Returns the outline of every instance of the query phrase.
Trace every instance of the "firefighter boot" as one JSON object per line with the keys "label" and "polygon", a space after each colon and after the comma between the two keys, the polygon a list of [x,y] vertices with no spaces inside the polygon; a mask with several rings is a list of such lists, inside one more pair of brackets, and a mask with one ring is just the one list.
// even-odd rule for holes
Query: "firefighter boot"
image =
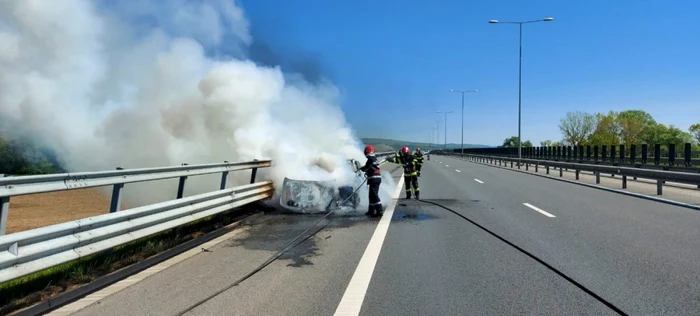
{"label": "firefighter boot", "polygon": [[420,191],[416,191],[415,194],[415,198],[416,200],[420,200],[420,196],[418,195],[420,195]]}
{"label": "firefighter boot", "polygon": [[383,211],[382,208],[383,208],[381,204],[380,204],[375,207],[375,212],[373,216],[377,217],[381,217],[383,215]]}
{"label": "firefighter boot", "polygon": [[372,207],[373,206],[369,206],[368,211],[364,214],[367,216],[372,216],[376,215],[373,213],[375,213]]}
{"label": "firefighter boot", "polygon": [[406,199],[411,199],[411,191],[407,191],[406,194]]}

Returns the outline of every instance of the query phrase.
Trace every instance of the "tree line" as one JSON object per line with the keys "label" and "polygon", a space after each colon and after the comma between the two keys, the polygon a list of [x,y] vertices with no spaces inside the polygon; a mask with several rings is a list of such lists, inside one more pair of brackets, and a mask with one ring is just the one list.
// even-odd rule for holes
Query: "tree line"
{"label": "tree line", "polygon": [[31,175],[55,173],[65,172],[60,166],[54,153],[46,149],[37,146],[28,139],[21,138],[9,140],[0,138],[0,174],[21,175]]}
{"label": "tree line", "polygon": [[[611,111],[607,113],[597,113],[593,114],[581,111],[569,112],[560,120],[559,127],[563,138],[559,141],[547,140],[540,142],[540,146],[563,146],[596,145],[645,144],[660,144],[665,145],[674,144],[680,149],[686,143],[694,143],[694,152],[700,150],[700,123],[693,124],[687,132],[673,125],[666,125],[658,122],[647,112],[640,110],[626,110],[621,112]],[[518,137],[514,136],[506,139],[501,147],[518,147]],[[534,145],[529,141],[524,141],[522,147],[531,147]]]}

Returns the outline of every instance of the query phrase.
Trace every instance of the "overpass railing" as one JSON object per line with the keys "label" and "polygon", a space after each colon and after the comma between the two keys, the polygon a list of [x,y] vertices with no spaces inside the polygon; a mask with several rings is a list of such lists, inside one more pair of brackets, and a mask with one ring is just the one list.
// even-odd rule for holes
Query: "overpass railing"
{"label": "overpass railing", "polygon": [[559,169],[559,176],[563,177],[563,169],[572,170],[575,172],[576,180],[579,180],[580,172],[583,171],[591,172],[595,175],[597,184],[600,184],[600,178],[601,174],[605,174],[618,175],[622,177],[622,188],[627,189],[627,177],[655,180],[657,185],[657,195],[662,195],[664,182],[672,182],[696,185],[700,186],[700,173],[696,172],[683,172],[663,170],[634,168],[634,167],[602,165],[557,161],[530,159],[520,159],[512,157],[494,156],[468,154],[448,153],[443,154],[465,158],[474,161],[502,166],[510,163],[511,168],[520,161],[520,165],[524,166],[527,171],[532,165],[537,173],[539,166],[544,166],[548,175],[551,168]]}
{"label": "overpass railing", "polygon": [[[2,205],[0,217],[0,283],[11,280],[93,254],[206,217],[227,211],[246,204],[272,197],[274,190],[272,181],[255,182],[257,168],[271,167],[271,160],[248,161],[166,167],[90,172],[0,178],[0,201]],[[16,233],[4,235],[11,197],[22,195],[96,187],[113,186],[110,213]],[[180,178],[175,200],[119,211],[122,190],[125,184],[139,182]],[[187,177],[221,173],[220,190],[183,198]],[[252,170],[250,184],[225,189],[229,171]]]}

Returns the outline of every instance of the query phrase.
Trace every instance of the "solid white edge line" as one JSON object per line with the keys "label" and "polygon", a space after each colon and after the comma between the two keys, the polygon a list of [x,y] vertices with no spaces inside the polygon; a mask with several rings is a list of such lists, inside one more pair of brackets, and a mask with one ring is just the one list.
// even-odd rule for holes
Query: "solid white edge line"
{"label": "solid white edge line", "polygon": [[456,169],[454,170],[457,172],[462,172],[460,170]]}
{"label": "solid white edge line", "polygon": [[479,183],[483,184],[484,182],[478,179],[475,179],[473,180]]}
{"label": "solid white edge line", "polygon": [[551,218],[555,216],[534,206],[528,203],[524,203],[522,204],[546,216]]}
{"label": "solid white edge line", "polygon": [[363,254],[337,308],[334,315],[358,315],[362,306],[368,288],[385,238],[399,197],[404,183],[404,178],[402,173],[393,196],[392,201],[386,209],[371,238]]}

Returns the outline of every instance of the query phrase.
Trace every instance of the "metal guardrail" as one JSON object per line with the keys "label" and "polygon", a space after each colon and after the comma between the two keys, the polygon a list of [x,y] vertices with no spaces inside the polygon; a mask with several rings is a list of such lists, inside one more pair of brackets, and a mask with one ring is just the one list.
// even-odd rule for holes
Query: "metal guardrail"
{"label": "metal guardrail", "polygon": [[[90,172],[0,178],[0,247],[0,283],[15,279],[90,255],[212,215],[256,201],[271,198],[275,190],[271,181],[255,182],[257,168],[271,167],[271,160],[256,161],[251,162],[204,164],[200,165],[153,168]],[[15,196],[105,186],[113,186],[110,213],[16,233],[4,235],[9,207],[10,198]],[[168,201],[120,211],[121,193],[125,184],[166,179],[179,178],[176,200]],[[183,198],[185,182],[189,176],[221,173],[220,190]],[[228,172],[251,169],[251,184],[225,189]],[[375,154],[382,158],[392,155],[394,151]]]}
{"label": "metal guardrail", "polygon": [[249,203],[271,197],[274,190],[271,180],[255,183],[136,208],[59,224],[3,236],[0,236],[0,283],[8,281],[87,256],[212,215],[230,210]]}
{"label": "metal guardrail", "polygon": [[[521,164],[528,170],[530,165],[534,166],[536,173],[539,166],[544,166],[548,175],[550,171],[550,167],[558,168],[561,178],[563,175],[563,169],[575,170],[576,180],[578,180],[581,171],[593,172],[596,177],[596,183],[600,185],[600,175],[605,174],[618,175],[622,176],[622,188],[627,189],[627,177],[640,178],[654,180],[657,182],[657,195],[662,195],[663,191],[663,185],[666,181],[696,185],[700,186],[700,173],[694,173],[649,169],[643,169],[631,167],[612,166],[565,162],[530,159],[520,159]],[[486,163],[502,165],[504,163],[510,162],[511,168],[515,165],[520,168],[518,164],[519,159],[508,157],[479,155],[465,154],[443,153],[449,156],[463,157],[468,159]]]}
{"label": "metal guardrail", "polygon": [[250,183],[255,182],[257,168],[271,167],[271,160],[254,161],[233,163],[229,162],[209,164],[175,166],[170,167],[128,169],[117,168],[117,170],[107,171],[68,173],[32,176],[23,176],[0,178],[0,236],[5,234],[10,197],[15,196],[41,193],[88,188],[113,185],[110,207],[110,214],[119,211],[121,203],[121,194],[125,184],[131,183],[179,178],[179,183],[176,198],[179,199],[183,197],[187,177],[210,174],[221,173],[220,189],[224,189],[229,172],[250,169],[252,170]]}

